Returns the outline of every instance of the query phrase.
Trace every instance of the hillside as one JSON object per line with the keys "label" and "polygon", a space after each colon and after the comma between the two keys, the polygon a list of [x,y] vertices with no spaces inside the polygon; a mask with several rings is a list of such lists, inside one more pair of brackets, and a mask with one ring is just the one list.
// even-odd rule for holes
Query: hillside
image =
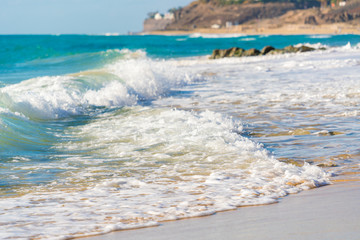
{"label": "hillside", "polygon": [[[357,25],[360,21],[360,0],[348,0],[345,6],[341,7],[337,6],[333,8],[320,8],[320,2],[313,0],[288,0],[278,1],[264,0],[255,2],[239,0],[199,0],[193,2],[187,6],[174,12],[175,19],[158,30],[184,30],[186,31],[198,29],[214,28],[214,26],[218,28],[225,28],[230,26],[256,24],[278,25],[289,24],[310,24],[314,25],[321,24],[342,23],[344,22]],[[325,4],[323,0],[321,4],[330,5],[330,2]],[[340,0],[335,2],[339,4]]]}
{"label": "hillside", "polygon": [[227,21],[233,24],[241,24],[254,19],[260,19],[271,18],[283,15],[288,11],[295,9],[295,4],[291,3],[270,3],[262,4],[264,3],[245,4],[223,5],[216,5],[211,2],[207,3],[196,1],[180,10],[179,11],[176,20],[165,28],[168,30],[187,30],[197,28],[210,28],[212,25],[217,24],[221,26],[225,26]]}

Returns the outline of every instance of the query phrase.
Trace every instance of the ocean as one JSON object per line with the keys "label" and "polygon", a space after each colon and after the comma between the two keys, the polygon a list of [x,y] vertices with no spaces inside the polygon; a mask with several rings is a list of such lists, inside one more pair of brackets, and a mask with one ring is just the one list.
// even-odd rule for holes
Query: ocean
{"label": "ocean", "polygon": [[[314,35],[280,36],[211,35],[193,34],[184,36],[21,35],[0,35],[0,239],[67,239],[106,233],[117,230],[156,226],[165,221],[210,215],[220,211],[231,210],[239,207],[277,203],[280,198],[306,190],[359,177],[360,161],[360,35]],[[319,49],[312,52],[210,60],[209,56],[215,48],[223,49],[236,46],[244,48],[261,48],[270,44],[277,48],[303,44]]]}

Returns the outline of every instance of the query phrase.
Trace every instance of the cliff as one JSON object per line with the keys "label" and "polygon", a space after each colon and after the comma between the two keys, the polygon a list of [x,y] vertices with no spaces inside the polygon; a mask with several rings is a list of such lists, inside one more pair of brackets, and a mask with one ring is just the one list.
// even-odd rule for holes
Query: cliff
{"label": "cliff", "polygon": [[174,19],[170,21],[149,19],[145,20],[144,25],[144,31],[147,32],[159,30],[174,31],[196,31],[196,29],[209,29],[214,28],[229,29],[235,26],[239,25],[240,29],[253,28],[277,28],[291,24],[319,25],[323,24],[328,25],[334,23],[344,23],[356,26],[360,26],[360,0],[346,0],[345,6],[325,7],[320,7],[320,1],[321,1],[323,6],[329,6],[323,2],[327,0],[321,0],[317,1],[313,0],[296,1],[288,0],[273,2],[266,1],[266,3],[258,1],[254,2],[248,1],[241,3],[234,4],[234,2],[243,2],[239,0],[199,0],[193,2],[187,6],[174,12]]}
{"label": "cliff", "polygon": [[167,26],[165,30],[190,30],[196,28],[211,28],[212,25],[216,24],[223,28],[227,22],[229,22],[234,25],[241,24],[251,20],[257,19],[273,18],[285,14],[287,11],[296,9],[295,3],[261,3],[245,4],[223,5],[216,5],[211,2],[207,3],[196,1],[178,11],[176,20]]}

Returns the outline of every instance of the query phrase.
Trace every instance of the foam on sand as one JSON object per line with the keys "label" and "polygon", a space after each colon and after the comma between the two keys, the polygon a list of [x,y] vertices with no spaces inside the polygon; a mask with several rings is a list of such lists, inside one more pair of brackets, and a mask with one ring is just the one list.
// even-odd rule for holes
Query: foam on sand
{"label": "foam on sand", "polygon": [[[210,215],[218,211],[231,210],[241,206],[268,204],[277,202],[279,197],[327,184],[329,175],[318,167],[307,164],[301,167],[284,163],[278,161],[259,145],[241,135],[242,125],[217,113],[207,111],[198,113],[178,110],[154,109],[135,107],[105,114],[84,125],[70,127],[64,137],[77,140],[60,143],[56,148],[57,152],[63,152],[68,155],[56,167],[65,171],[61,179],[53,181],[11,201],[0,199],[0,222],[8,231],[0,236],[6,238],[15,236],[19,238],[58,239],[68,236],[77,237],[110,232],[116,230],[136,228],[156,225],[163,221]],[[35,172],[38,168],[51,169],[52,163],[44,163],[33,167]],[[25,165],[22,170],[29,169]]]}
{"label": "foam on sand", "polygon": [[295,196],[290,196],[281,200],[281,204],[263,206],[259,206],[255,208],[241,208],[235,211],[219,213],[213,216],[205,218],[189,219],[182,221],[164,223],[160,226],[155,228],[147,228],[134,231],[127,231],[117,232],[87,239],[89,240],[113,240],[117,239],[138,240],[146,239],[151,240],[164,240],[171,239],[176,240],[187,239],[210,240],[227,239],[231,240],[240,239],[251,239],[255,240],[274,239],[293,239],[300,240],[317,239],[321,240],[334,239],[340,239],[357,240],[360,233],[359,227],[360,217],[360,213],[357,202],[360,196],[360,183],[351,183],[329,186],[311,191],[303,192]]}

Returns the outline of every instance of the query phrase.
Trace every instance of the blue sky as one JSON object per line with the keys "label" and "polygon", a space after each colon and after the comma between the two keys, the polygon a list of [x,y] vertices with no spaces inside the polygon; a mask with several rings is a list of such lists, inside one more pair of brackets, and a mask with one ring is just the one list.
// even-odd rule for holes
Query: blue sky
{"label": "blue sky", "polygon": [[138,32],[142,30],[142,24],[148,13],[154,11],[159,11],[164,13],[172,7],[184,6],[195,0],[0,0],[0,34],[64,34],[68,33],[87,34],[117,33]]}

